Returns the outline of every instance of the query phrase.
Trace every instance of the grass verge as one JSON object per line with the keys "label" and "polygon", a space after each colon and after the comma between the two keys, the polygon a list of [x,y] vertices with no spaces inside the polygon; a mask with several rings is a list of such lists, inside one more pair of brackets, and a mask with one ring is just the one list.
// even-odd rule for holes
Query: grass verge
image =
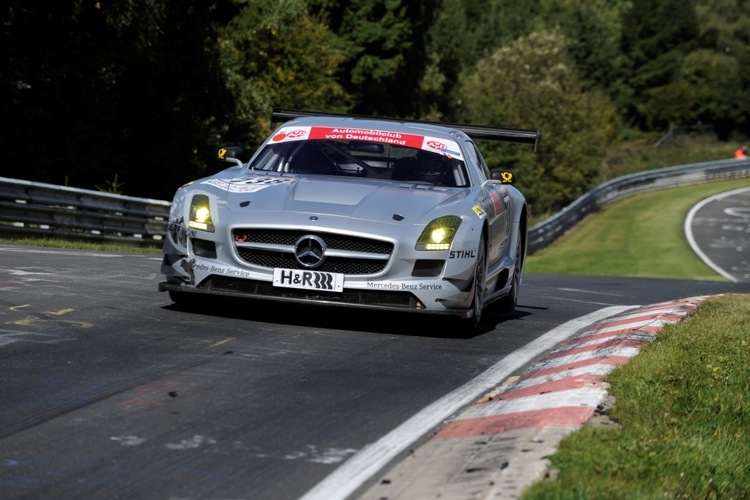
{"label": "grass verge", "polygon": [[708,266],[693,252],[683,233],[683,224],[689,210],[701,200],[718,193],[750,185],[750,178],[667,189],[636,195],[614,203],[583,220],[551,245],[529,256],[523,270],[532,273],[594,275],[710,280],[727,281]]}
{"label": "grass verge", "polygon": [[606,427],[585,426],[562,441],[556,454],[550,457],[553,468],[560,470],[555,479],[539,481],[524,492],[524,499],[575,499],[600,498],[645,499],[668,498],[750,498],[750,321],[750,295],[727,295],[708,299],[702,303],[693,318],[664,328],[654,341],[626,364],[612,371],[606,378],[617,401],[610,416],[617,425]]}

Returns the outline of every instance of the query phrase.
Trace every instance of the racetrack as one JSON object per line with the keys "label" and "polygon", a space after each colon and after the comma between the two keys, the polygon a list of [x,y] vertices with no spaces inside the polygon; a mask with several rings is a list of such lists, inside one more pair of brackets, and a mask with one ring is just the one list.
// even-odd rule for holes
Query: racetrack
{"label": "racetrack", "polygon": [[205,310],[178,310],[157,288],[160,257],[51,250],[0,246],[0,359],[0,498],[299,498],[319,484],[349,458],[377,442],[395,428],[560,325],[608,307],[657,303],[687,296],[750,292],[750,284],[600,277],[526,275],[518,310],[511,316],[489,315],[481,333],[470,340],[451,336],[444,319],[309,308],[247,302],[207,303]]}
{"label": "racetrack", "polygon": [[750,186],[711,196],[693,207],[686,218],[684,229],[687,238],[694,251],[702,260],[719,274],[734,282],[750,282]]}

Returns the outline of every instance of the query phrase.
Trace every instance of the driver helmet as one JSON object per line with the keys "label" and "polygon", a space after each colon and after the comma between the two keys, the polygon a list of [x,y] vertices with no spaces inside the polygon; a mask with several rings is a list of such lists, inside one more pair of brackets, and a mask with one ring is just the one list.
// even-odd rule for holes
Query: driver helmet
{"label": "driver helmet", "polygon": [[446,171],[446,158],[442,155],[421,150],[416,154],[417,160],[415,174],[416,180],[436,184],[440,184]]}

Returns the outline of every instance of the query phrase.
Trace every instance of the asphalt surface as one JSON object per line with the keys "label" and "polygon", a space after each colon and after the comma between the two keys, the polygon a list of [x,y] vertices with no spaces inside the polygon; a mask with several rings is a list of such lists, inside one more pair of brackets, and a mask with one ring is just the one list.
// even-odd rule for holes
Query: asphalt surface
{"label": "asphalt surface", "polygon": [[719,194],[709,198],[698,204],[690,211],[685,223],[685,233],[693,249],[707,264],[724,277],[736,282],[750,282],[750,187]]}
{"label": "asphalt surface", "polygon": [[[517,312],[507,316],[489,313],[478,334],[467,340],[453,335],[446,319],[356,312],[239,301],[209,301],[203,309],[186,311],[171,304],[166,294],[157,292],[159,256],[107,254],[0,246],[0,499],[131,498],[197,498],[298,499],[314,491],[346,463],[376,447],[395,430],[431,408],[428,425],[456,412],[462,405],[504,381],[482,375],[502,364],[510,376],[520,374],[533,360],[529,348],[554,329],[607,308],[642,305],[698,295],[750,292],[750,283],[540,275],[526,275]],[[403,435],[404,443],[388,450],[377,462],[393,466],[433,430],[427,427]],[[377,471],[359,471],[358,495],[381,479]],[[446,395],[462,394],[446,402]]]}

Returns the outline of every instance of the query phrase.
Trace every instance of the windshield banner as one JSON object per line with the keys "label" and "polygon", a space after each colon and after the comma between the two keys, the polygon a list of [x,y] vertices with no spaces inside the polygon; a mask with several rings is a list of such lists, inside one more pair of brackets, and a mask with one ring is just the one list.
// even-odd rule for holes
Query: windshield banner
{"label": "windshield banner", "polygon": [[463,159],[458,144],[454,141],[425,136],[380,130],[336,127],[299,127],[282,127],[271,139],[270,143],[279,143],[291,141],[308,140],[351,140],[382,143],[406,147],[417,148],[432,152],[439,153],[459,159]]}

